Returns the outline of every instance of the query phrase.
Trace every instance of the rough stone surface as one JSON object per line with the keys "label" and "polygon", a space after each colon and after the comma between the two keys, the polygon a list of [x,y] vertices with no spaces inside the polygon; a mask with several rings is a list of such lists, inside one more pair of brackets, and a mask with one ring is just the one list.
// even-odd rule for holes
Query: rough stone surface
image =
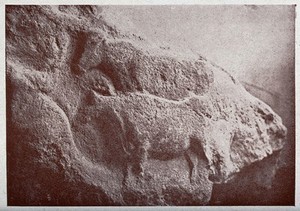
{"label": "rough stone surface", "polygon": [[[277,155],[283,147],[286,129],[282,124],[281,119],[270,107],[248,93],[239,82],[224,70],[198,55],[185,55],[155,46],[137,34],[131,34],[115,27],[113,22],[117,21],[101,7],[90,6],[6,6],[7,111],[8,180],[8,204],[13,205],[207,205],[212,197],[212,189],[222,188],[225,183],[232,183],[235,188],[232,192],[237,193],[242,184],[255,181],[258,187],[268,188],[275,174]],[[214,195],[212,203],[218,204],[222,197]],[[252,176],[246,182],[242,179],[244,174]],[[265,168],[253,168],[252,165],[263,165]]]}

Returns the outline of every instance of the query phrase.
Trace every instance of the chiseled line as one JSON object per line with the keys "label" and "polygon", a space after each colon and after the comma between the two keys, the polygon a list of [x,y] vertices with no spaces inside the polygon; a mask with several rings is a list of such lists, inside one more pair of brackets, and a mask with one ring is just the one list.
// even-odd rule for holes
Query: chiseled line
{"label": "chiseled line", "polygon": [[159,97],[159,96],[148,93],[135,92],[134,94],[139,96],[143,96],[158,100],[164,102],[176,104],[182,104],[187,102],[192,98],[198,97],[195,95],[196,96],[191,96],[184,98],[180,100],[174,100],[168,99],[161,97]]}
{"label": "chiseled line", "polygon": [[206,95],[207,94],[201,95],[196,95],[195,93],[191,92],[189,92],[189,96],[181,99],[179,100],[173,100],[157,96],[158,95],[149,94],[151,93],[134,92],[135,95],[148,97],[150,98],[159,100],[165,102],[169,103],[178,104],[187,103],[189,100],[194,99],[204,99]]}
{"label": "chiseled line", "polygon": [[[147,92],[148,93],[138,92],[134,92],[130,93],[131,98],[132,97],[136,96],[140,96],[149,98],[158,100],[159,101],[174,104],[180,104],[187,103],[189,100],[194,99],[200,99],[205,97],[205,95],[197,95],[191,92],[189,92],[189,96],[179,100],[173,100],[162,97],[157,96]],[[93,90],[92,89],[93,94],[99,98],[110,98],[121,97],[125,97],[129,95],[122,95],[118,94],[113,96],[105,96],[100,94]]]}

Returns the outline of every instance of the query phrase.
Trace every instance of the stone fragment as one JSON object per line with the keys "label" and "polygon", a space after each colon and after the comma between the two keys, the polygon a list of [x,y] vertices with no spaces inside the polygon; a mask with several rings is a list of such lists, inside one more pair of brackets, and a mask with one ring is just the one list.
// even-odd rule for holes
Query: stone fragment
{"label": "stone fragment", "polygon": [[[239,82],[224,70],[201,57],[194,55],[181,55],[176,52],[153,47],[143,39],[117,29],[107,18],[100,7],[94,6],[6,6],[6,12],[7,112],[8,180],[8,205],[205,205],[210,203],[213,185],[236,181],[233,179],[250,166],[272,155],[276,161],[276,155],[283,147],[286,129],[278,115],[267,105],[247,92]],[[258,184],[264,186],[269,177]],[[271,162],[273,167],[277,163]]]}

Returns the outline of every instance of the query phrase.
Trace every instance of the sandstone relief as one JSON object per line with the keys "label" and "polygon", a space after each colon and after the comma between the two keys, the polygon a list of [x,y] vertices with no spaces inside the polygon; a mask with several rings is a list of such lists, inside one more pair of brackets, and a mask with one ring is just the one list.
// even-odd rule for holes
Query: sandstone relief
{"label": "sandstone relief", "polygon": [[[198,55],[191,55],[160,48],[139,35],[131,34],[116,27],[105,11],[105,7],[91,6],[6,6],[6,58],[7,112],[8,199],[8,205],[146,205],[211,205],[213,187],[226,188],[226,183],[237,189],[254,183],[258,188],[267,189],[272,187],[272,180],[275,175],[278,156],[284,145],[287,131],[280,117],[265,103],[249,94],[236,79],[223,69]],[[214,199],[220,203],[225,199],[214,195]]]}

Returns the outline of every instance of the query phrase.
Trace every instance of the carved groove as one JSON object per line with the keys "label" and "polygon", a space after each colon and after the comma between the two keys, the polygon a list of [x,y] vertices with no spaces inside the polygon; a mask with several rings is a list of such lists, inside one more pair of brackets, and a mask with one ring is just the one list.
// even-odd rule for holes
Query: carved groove
{"label": "carved groove", "polygon": [[80,60],[85,50],[85,48],[87,41],[88,36],[87,35],[85,32],[77,32],[76,36],[75,37],[75,47],[71,61],[71,70],[73,74],[78,75],[82,73],[82,72],[81,68],[79,64],[80,64]]}

